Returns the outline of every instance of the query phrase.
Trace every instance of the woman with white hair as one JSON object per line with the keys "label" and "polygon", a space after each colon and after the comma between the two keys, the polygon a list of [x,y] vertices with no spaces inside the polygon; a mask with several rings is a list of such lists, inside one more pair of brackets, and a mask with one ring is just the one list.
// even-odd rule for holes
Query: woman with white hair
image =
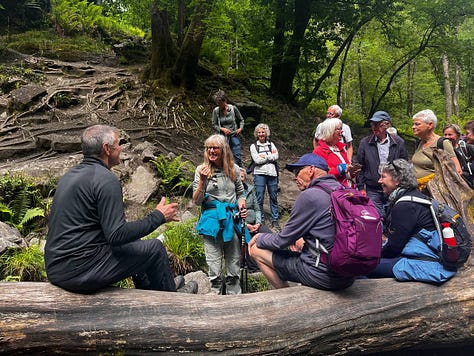
{"label": "woman with white hair", "polygon": [[254,135],[257,140],[256,143],[251,145],[250,148],[252,159],[255,163],[253,171],[254,179],[254,184],[258,202],[260,206],[261,216],[262,223],[265,221],[263,206],[264,203],[265,189],[269,190],[268,191],[270,203],[271,223],[271,227],[276,230],[280,231],[281,229],[278,223],[279,216],[277,195],[278,193],[278,170],[277,161],[279,157],[278,151],[273,142],[269,141],[270,131],[268,124],[260,123],[255,128]]}
{"label": "woman with white hair", "polygon": [[334,175],[340,183],[346,186],[352,186],[356,176],[360,169],[353,166],[348,158],[345,145],[341,140],[343,132],[341,119],[336,118],[329,118],[321,123],[320,129],[318,146],[314,149],[313,153],[325,159],[329,167],[329,172],[327,173]]}
{"label": "woman with white hair", "polygon": [[432,110],[427,109],[416,113],[413,117],[413,123],[412,127],[414,135],[418,137],[420,141],[412,157],[412,161],[414,166],[420,190],[424,189],[429,181],[434,178],[435,170],[433,160],[433,148],[442,148],[451,158],[454,163],[456,170],[459,174],[462,174],[462,170],[451,142],[447,139],[444,139],[434,132],[437,124],[437,118]]}

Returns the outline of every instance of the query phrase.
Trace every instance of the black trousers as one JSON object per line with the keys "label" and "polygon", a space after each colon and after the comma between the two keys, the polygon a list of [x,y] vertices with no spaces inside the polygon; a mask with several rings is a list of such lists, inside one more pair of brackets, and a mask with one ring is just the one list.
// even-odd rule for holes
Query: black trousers
{"label": "black trousers", "polygon": [[175,292],[176,289],[174,280],[166,250],[161,241],[156,239],[139,240],[120,246],[111,247],[105,254],[101,254],[92,268],[71,279],[53,283],[69,291],[87,293],[95,291],[99,289],[107,287],[128,277],[132,277],[136,288],[141,289],[167,291]]}

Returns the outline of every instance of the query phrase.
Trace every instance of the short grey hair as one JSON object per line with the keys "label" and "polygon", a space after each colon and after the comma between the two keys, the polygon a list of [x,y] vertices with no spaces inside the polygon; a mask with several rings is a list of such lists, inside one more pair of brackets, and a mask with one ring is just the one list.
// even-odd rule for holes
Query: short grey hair
{"label": "short grey hair", "polygon": [[261,123],[257,125],[254,130],[254,137],[257,138],[258,138],[258,130],[263,129],[265,130],[266,136],[267,138],[270,137],[270,130],[268,125],[263,123]]}
{"label": "short grey hair", "polygon": [[332,106],[328,107],[328,111],[330,109],[334,109],[337,116],[340,118],[342,115],[343,110],[342,109],[339,105],[335,104],[336,105],[330,105]]}
{"label": "short grey hair", "polygon": [[338,118],[328,118],[330,119],[325,119],[321,124],[318,139],[325,141],[326,141],[331,138],[331,137],[334,133],[337,127],[342,126],[342,121]]}
{"label": "short grey hair", "polygon": [[392,181],[398,181],[400,187],[406,189],[418,188],[418,183],[414,167],[412,163],[407,161],[404,159],[396,159],[396,160],[386,163],[381,164],[380,171],[386,173],[392,177]]}
{"label": "short grey hair", "polygon": [[101,153],[103,144],[105,143],[111,146],[115,143],[116,135],[119,130],[111,126],[103,125],[95,125],[89,127],[85,129],[82,135],[81,140],[83,155],[86,157],[99,157]]}
{"label": "short grey hair", "polygon": [[437,124],[438,121],[436,116],[433,111],[429,109],[425,109],[416,113],[413,117],[413,120],[418,119],[419,119],[428,124],[428,123],[432,123],[434,124],[434,128],[436,128]]}

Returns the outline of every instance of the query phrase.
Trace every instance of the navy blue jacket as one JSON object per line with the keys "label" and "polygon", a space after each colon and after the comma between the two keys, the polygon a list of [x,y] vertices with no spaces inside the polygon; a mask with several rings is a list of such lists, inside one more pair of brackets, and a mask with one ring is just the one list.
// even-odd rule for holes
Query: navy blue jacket
{"label": "navy blue jacket", "polygon": [[[357,150],[357,160],[362,166],[361,171],[357,177],[357,187],[359,190],[366,189],[372,189],[379,190],[380,188],[378,181],[380,177],[379,168],[380,162],[375,135],[370,135],[362,139]],[[405,142],[399,135],[390,135],[390,143],[388,161],[391,161],[400,158],[408,160],[408,154],[405,146]]]}

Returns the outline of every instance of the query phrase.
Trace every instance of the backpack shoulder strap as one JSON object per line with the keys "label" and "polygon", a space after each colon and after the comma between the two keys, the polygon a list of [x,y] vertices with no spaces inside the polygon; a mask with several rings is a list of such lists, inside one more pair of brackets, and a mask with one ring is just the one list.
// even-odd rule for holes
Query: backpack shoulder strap
{"label": "backpack shoulder strap", "polygon": [[[440,224],[434,207],[431,201],[427,199],[420,198],[415,196],[403,196],[397,200],[396,203],[405,201],[406,202],[414,202],[425,205],[429,206],[432,217],[433,217],[434,223],[440,239],[442,239],[442,233]],[[441,244],[441,249],[442,247],[442,242]]]}
{"label": "backpack shoulder strap", "polygon": [[439,149],[444,149],[444,141],[448,139],[444,137],[439,137],[441,138],[438,138],[436,147]]}
{"label": "backpack shoulder strap", "polygon": [[319,188],[321,189],[330,195],[331,195],[331,193],[340,188],[337,188],[333,189],[333,188],[323,183],[318,183],[315,185],[311,186],[311,188]]}
{"label": "backpack shoulder strap", "polygon": [[409,201],[430,206],[432,205],[431,201],[427,199],[420,198],[415,196],[403,196],[397,200],[396,203],[401,202],[409,202]]}

